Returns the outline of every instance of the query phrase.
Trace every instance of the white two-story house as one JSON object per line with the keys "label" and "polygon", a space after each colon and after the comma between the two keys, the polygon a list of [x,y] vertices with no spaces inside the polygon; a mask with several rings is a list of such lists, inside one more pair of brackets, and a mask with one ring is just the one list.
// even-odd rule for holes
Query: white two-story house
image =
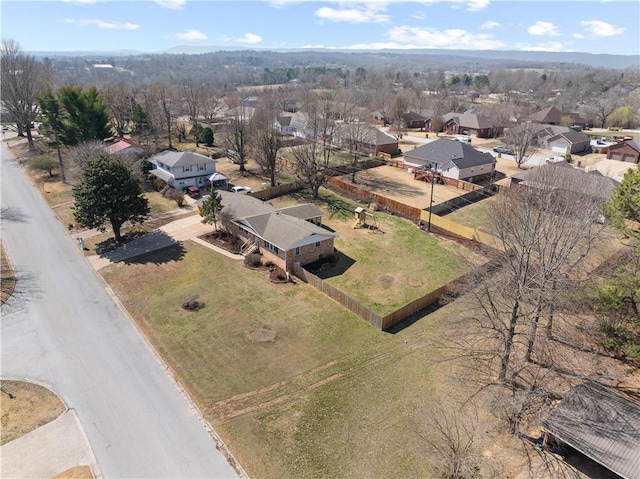
{"label": "white two-story house", "polygon": [[183,189],[189,186],[204,187],[208,185],[209,179],[216,171],[215,164],[215,160],[204,155],[192,152],[165,151],[148,159],[153,166],[150,173],[163,180],[169,185],[176,189]]}

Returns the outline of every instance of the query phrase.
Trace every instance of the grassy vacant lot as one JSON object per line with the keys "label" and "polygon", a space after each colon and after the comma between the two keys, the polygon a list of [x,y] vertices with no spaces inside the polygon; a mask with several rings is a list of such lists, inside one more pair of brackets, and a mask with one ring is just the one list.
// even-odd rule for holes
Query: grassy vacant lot
{"label": "grassy vacant lot", "polygon": [[[424,438],[431,435],[424,411],[437,403],[457,397],[456,388],[449,379],[453,366],[440,362],[448,353],[439,346],[443,318],[456,314],[451,304],[395,336],[379,332],[305,284],[269,284],[264,271],[254,271],[198,245],[186,241],[182,261],[172,261],[169,250],[152,254],[136,264],[118,264],[107,267],[102,274],[191,394],[199,406],[252,477],[268,478],[297,477],[432,477],[433,468]],[[181,310],[182,297],[196,293],[206,306],[196,313]],[[259,337],[269,338],[264,331],[275,332],[275,340],[260,342]]]}
{"label": "grassy vacant lot", "polygon": [[490,225],[489,211],[492,202],[496,201],[497,196],[486,198],[475,203],[467,205],[447,215],[446,218],[452,221],[486,232],[490,232],[489,224]]}
{"label": "grassy vacant lot", "polygon": [[53,420],[65,411],[65,406],[58,396],[46,388],[32,383],[8,380],[1,380],[0,385],[2,392],[2,415],[0,431],[0,444],[5,444]]}

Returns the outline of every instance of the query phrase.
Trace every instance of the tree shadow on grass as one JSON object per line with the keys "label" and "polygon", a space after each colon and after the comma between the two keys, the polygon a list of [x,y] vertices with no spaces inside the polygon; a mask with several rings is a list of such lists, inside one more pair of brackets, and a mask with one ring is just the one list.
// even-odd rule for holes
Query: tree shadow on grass
{"label": "tree shadow on grass", "polygon": [[126,264],[145,264],[149,263],[158,264],[181,260],[185,253],[185,249],[182,243],[175,240],[164,232],[159,230],[155,230],[148,233],[138,233],[127,235],[124,239],[124,244],[118,244],[112,239],[108,240],[97,245],[96,252],[102,257],[108,259],[112,262],[122,262]]}

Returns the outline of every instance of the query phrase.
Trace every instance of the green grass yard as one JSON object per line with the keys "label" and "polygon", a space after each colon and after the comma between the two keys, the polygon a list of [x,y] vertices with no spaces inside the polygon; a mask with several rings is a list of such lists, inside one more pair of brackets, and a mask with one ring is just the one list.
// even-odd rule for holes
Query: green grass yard
{"label": "green grass yard", "polygon": [[[193,243],[184,242],[185,253],[180,262],[169,260],[169,251],[151,254],[147,263],[110,265],[101,273],[178,377],[251,477],[269,478],[364,477],[432,477],[433,468],[420,435],[429,435],[424,410],[440,398],[455,396],[455,387],[446,379],[452,368],[440,362],[447,354],[438,345],[443,320],[450,315],[453,304],[395,336],[376,330],[306,284],[272,284],[267,281],[266,272],[246,269],[239,263]],[[206,306],[196,313],[181,310],[182,297],[196,293]],[[251,342],[251,331],[268,330],[276,333],[275,342]]]}

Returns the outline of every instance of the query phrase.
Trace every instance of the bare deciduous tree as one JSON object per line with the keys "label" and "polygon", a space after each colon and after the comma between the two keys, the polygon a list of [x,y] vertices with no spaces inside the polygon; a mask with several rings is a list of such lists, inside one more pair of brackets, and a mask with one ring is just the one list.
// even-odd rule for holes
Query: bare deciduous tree
{"label": "bare deciduous tree", "polygon": [[32,152],[35,148],[31,132],[32,124],[37,116],[37,95],[47,87],[46,68],[32,56],[22,53],[19,45],[15,40],[3,40],[0,55],[0,62],[2,66],[0,70],[0,91],[3,106],[16,123],[19,135],[26,133],[29,148]]}
{"label": "bare deciduous tree", "polygon": [[528,121],[522,121],[510,127],[506,132],[504,138],[504,142],[512,151],[517,165],[521,169],[523,164],[529,160],[531,156],[537,149],[538,145],[536,131],[536,124]]}
{"label": "bare deciduous tree", "polygon": [[128,122],[132,119],[133,113],[133,107],[134,103],[131,88],[125,83],[121,82],[109,85],[104,88],[101,92],[111,116],[112,125],[118,137],[122,138],[126,131]]}
{"label": "bare deciduous tree", "polygon": [[281,147],[281,137],[275,126],[275,122],[280,112],[278,99],[276,93],[266,89],[261,95],[259,104],[251,120],[252,125],[251,146],[252,156],[258,164],[263,173],[269,177],[271,186],[276,186],[276,177],[280,165],[278,163],[278,152]]}

